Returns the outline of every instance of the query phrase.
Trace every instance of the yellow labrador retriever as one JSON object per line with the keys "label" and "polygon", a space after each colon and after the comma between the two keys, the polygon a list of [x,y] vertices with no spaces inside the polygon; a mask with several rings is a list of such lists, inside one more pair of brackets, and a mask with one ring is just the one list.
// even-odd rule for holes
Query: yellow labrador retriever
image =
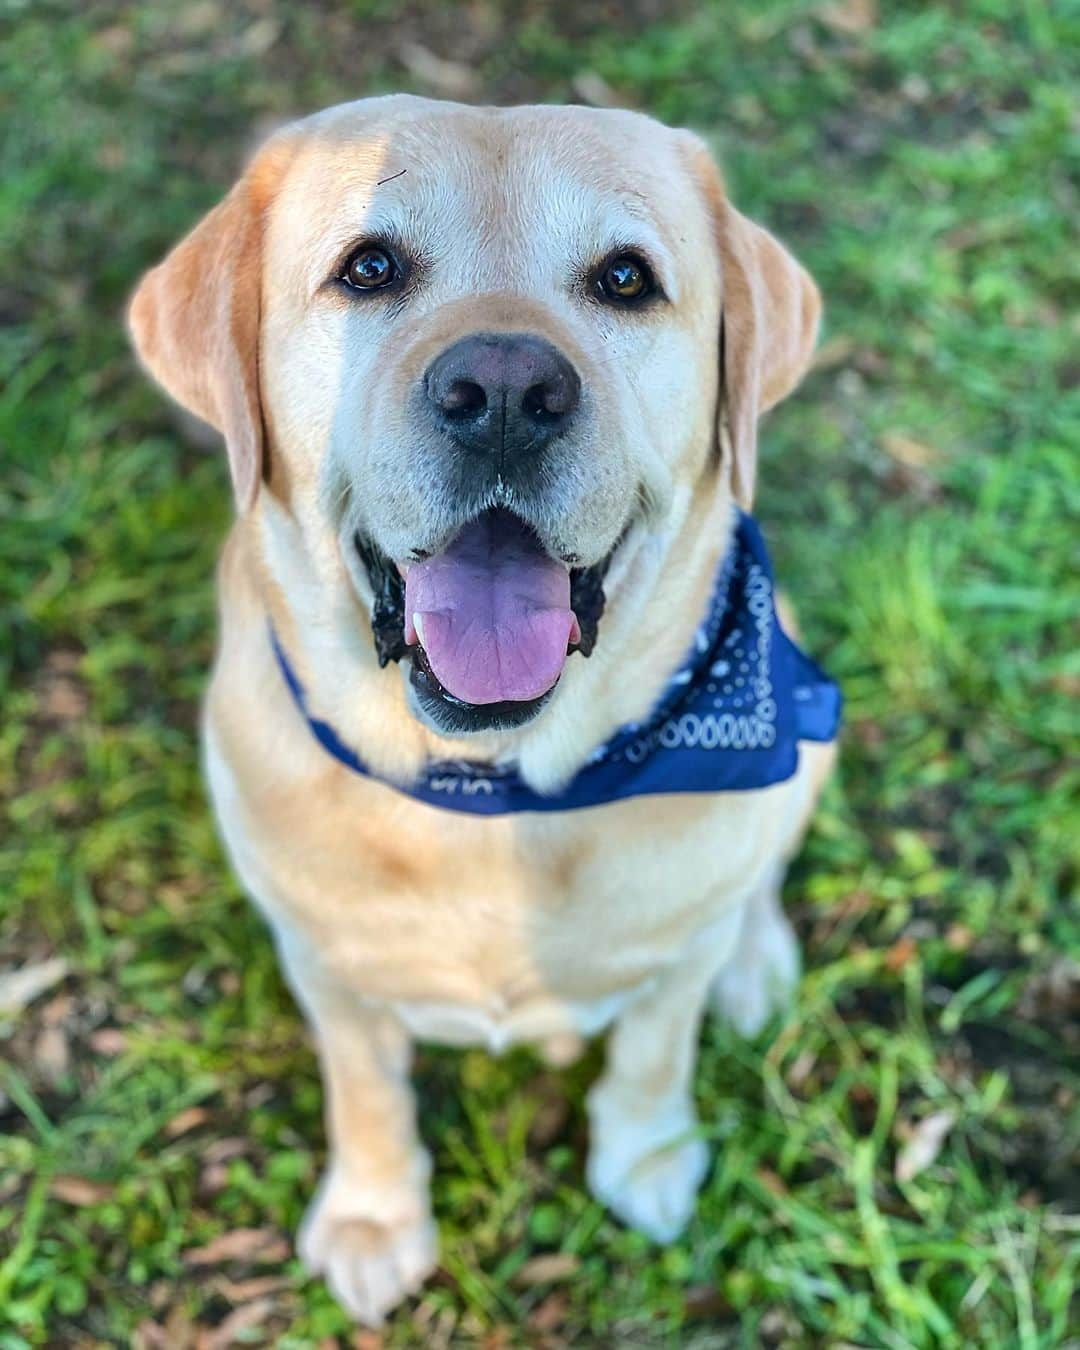
{"label": "yellow labrador retriever", "polygon": [[224,433],[239,511],[220,564],[221,640],[205,711],[205,761],[219,823],[238,874],[270,923],[287,977],[312,1026],[325,1079],[331,1161],[300,1235],[301,1254],[357,1319],[374,1325],[433,1269],[438,1251],[408,1074],[412,1038],[493,1047],[533,1040],[555,1060],[569,1058],[581,1037],[611,1027],[606,1069],[590,1095],[589,1187],[620,1218],[663,1242],[687,1223],[708,1162],[695,1128],[693,1074],[699,1022],[707,1005],[754,1033],[792,989],[798,956],[777,892],[832,760],[835,717],[806,732],[797,703],[821,699],[824,679],[776,625],[767,559],[750,517],[757,417],[793,389],[811,358],[820,308],[815,284],[777,241],[734,209],[701,140],[633,113],[568,107],[472,108],[396,95],[336,107],[275,133],[225,199],[137,288],[129,320],[141,361],[174,398]]}

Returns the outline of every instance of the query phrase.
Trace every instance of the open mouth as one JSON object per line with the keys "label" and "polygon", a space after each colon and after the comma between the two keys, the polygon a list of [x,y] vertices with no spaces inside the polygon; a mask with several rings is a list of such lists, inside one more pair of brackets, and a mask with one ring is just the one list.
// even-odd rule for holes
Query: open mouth
{"label": "open mouth", "polygon": [[447,732],[513,728],[530,720],[551,696],[571,651],[591,652],[604,602],[603,579],[611,556],[591,568],[573,569],[548,554],[531,526],[507,510],[493,507],[466,524],[440,554],[399,567],[359,536],[356,542],[375,591],[373,627],[381,665],[408,655],[411,659],[410,681],[421,707]]}

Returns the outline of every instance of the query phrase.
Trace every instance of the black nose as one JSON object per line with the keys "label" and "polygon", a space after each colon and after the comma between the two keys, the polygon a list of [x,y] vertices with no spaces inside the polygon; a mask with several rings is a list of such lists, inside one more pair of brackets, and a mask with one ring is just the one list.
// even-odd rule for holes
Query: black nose
{"label": "black nose", "polygon": [[441,428],[467,449],[504,455],[539,449],[568,426],[580,401],[580,379],[571,362],[546,340],[526,334],[480,334],[471,335],[453,344],[432,362],[425,376],[426,393]]}

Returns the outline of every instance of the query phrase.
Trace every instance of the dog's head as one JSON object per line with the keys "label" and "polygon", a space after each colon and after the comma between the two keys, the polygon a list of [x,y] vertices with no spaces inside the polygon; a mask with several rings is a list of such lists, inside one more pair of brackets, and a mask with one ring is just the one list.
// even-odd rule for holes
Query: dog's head
{"label": "dog's head", "polygon": [[596,638],[607,561],[635,527],[661,528],[681,486],[712,480],[746,506],[753,490],[757,417],[791,391],[809,361],[820,309],[815,285],[778,242],[732,208],[702,142],[637,114],[572,108],[473,109],[403,96],[345,105],[288,127],[269,140],[225,200],[141,283],[131,307],[131,326],[141,359],[175,399],[224,433],[240,512],[270,492],[311,532],[332,530],[358,592],[370,603],[381,657],[409,655],[414,708],[437,728],[453,732],[523,724],[544,704],[575,647],[588,654]]}

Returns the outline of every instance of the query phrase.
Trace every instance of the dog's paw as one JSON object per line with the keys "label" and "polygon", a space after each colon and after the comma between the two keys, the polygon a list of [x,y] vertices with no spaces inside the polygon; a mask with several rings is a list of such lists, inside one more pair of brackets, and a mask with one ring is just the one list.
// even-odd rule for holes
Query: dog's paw
{"label": "dog's paw", "polygon": [[592,1136],[587,1167],[589,1191],[626,1224],[660,1243],[671,1242],[686,1226],[693,1213],[698,1192],[708,1169],[710,1151],[701,1139],[690,1137],[696,1123],[689,1114],[679,1122],[620,1123],[611,1114],[603,1113],[595,1099],[591,1102]]}
{"label": "dog's paw", "polygon": [[710,1003],[713,1013],[727,1021],[738,1034],[748,1039],[756,1037],[775,1015],[786,1012],[792,1003],[800,975],[801,964],[798,943],[790,924],[777,904],[771,903],[747,914],[736,950],[731,959],[717,974],[710,991]]}
{"label": "dog's paw", "polygon": [[328,1176],[305,1217],[298,1239],[298,1252],[311,1275],[322,1275],[334,1296],[357,1321],[369,1327],[379,1327],[388,1313],[404,1298],[416,1292],[437,1264],[437,1232],[425,1202],[408,1195],[401,1204],[367,1202],[352,1188]]}

